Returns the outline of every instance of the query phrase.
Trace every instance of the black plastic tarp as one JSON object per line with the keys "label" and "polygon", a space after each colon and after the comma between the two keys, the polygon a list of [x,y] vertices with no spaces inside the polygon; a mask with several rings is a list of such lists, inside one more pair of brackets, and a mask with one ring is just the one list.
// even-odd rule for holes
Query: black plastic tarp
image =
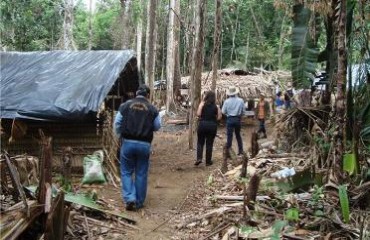
{"label": "black plastic tarp", "polygon": [[31,52],[0,52],[0,77],[1,81],[0,94],[0,117],[11,119],[20,118],[44,120],[73,119],[83,118],[87,115],[93,112],[97,112],[102,103],[128,62],[135,57],[135,52],[131,50],[124,50],[120,51],[65,51]]}

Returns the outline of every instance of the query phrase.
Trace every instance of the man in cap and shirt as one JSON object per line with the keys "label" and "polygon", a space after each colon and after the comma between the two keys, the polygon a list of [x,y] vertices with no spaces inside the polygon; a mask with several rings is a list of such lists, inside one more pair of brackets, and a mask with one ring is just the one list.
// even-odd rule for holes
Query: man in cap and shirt
{"label": "man in cap and shirt", "polygon": [[230,86],[227,91],[228,99],[226,99],[222,107],[222,113],[227,116],[226,127],[227,125],[227,142],[226,146],[229,150],[232,145],[233,133],[235,130],[235,134],[238,145],[238,155],[243,155],[243,145],[241,135],[240,133],[241,129],[241,119],[245,112],[243,99],[239,98],[237,95],[240,91],[234,86]]}
{"label": "man in cap and shirt", "polygon": [[[120,151],[120,163],[123,198],[126,205],[126,210],[133,210],[142,208],[146,197],[147,189],[147,182],[151,144],[153,137],[153,132],[159,130],[161,126],[160,117],[157,110],[148,100],[150,93],[150,89],[145,85],[141,85],[136,92],[136,97],[120,105],[115,119],[114,126],[116,134],[122,138],[122,145]],[[134,174],[135,179],[132,178]]]}

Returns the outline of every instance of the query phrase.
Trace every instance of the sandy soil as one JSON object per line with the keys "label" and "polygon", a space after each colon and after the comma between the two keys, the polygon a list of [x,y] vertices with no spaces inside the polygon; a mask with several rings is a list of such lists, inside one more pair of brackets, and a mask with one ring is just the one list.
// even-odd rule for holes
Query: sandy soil
{"label": "sandy soil", "polygon": [[[220,168],[222,160],[222,147],[226,141],[226,131],[224,127],[219,127],[217,136],[214,146],[213,160],[215,164],[210,167],[205,167],[204,161],[199,167],[194,167],[195,151],[188,148],[188,133],[186,129],[179,129],[179,127],[166,127],[159,132],[155,134],[152,149],[151,163],[150,167],[148,193],[144,208],[137,212],[127,212],[127,215],[137,221],[137,226],[142,230],[138,231],[130,232],[128,239],[171,239],[174,234],[175,229],[171,221],[176,215],[182,211],[187,211],[184,207],[186,200],[191,201],[186,197],[190,194],[194,195],[194,191],[195,186],[206,182],[208,176],[211,171],[216,168]],[[101,196],[121,210],[125,212],[120,190],[110,186],[103,189]],[[249,147],[250,135],[254,128],[252,127],[243,127],[242,131],[243,143],[245,150]],[[236,151],[236,141],[234,136],[233,147]]]}

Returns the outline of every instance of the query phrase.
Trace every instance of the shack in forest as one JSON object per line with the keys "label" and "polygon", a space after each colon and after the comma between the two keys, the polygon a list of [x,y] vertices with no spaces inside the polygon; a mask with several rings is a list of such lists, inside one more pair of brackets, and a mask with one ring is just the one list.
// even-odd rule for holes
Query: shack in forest
{"label": "shack in forest", "polygon": [[82,170],[82,157],[97,150],[104,150],[107,158],[112,159],[116,158],[117,148],[117,140],[114,136],[112,129],[112,120],[116,111],[121,103],[132,97],[140,83],[135,52],[131,50],[121,50],[119,51],[55,51],[33,52],[0,52],[0,59],[1,84],[0,88],[1,148],[13,155],[26,153],[30,155],[39,156],[39,150],[38,142],[40,129],[48,136],[53,137],[53,153],[56,158],[54,166],[60,165],[58,158],[67,147],[73,148],[73,156],[72,169]]}

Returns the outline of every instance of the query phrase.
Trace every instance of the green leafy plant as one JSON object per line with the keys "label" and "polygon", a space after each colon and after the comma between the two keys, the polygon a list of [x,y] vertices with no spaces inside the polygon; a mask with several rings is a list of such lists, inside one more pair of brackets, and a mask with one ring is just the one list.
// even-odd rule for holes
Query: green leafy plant
{"label": "green leafy plant", "polygon": [[311,195],[311,199],[309,201],[308,205],[313,207],[316,208],[322,208],[322,204],[320,204],[320,200],[324,197],[323,188],[323,186],[320,187],[316,185],[313,186],[313,191]]}
{"label": "green leafy plant", "polygon": [[355,154],[352,153],[348,153],[343,156],[343,170],[348,172],[351,175],[358,172],[357,161]]}
{"label": "green leafy plant", "polygon": [[347,191],[347,186],[345,185],[340,185],[338,188],[339,193],[339,197],[341,208],[343,218],[345,223],[349,223],[350,214],[349,211],[349,203]]}
{"label": "green leafy plant", "polygon": [[289,208],[291,209],[287,209],[284,215],[284,218],[289,221],[299,221],[299,210],[296,208]]}

